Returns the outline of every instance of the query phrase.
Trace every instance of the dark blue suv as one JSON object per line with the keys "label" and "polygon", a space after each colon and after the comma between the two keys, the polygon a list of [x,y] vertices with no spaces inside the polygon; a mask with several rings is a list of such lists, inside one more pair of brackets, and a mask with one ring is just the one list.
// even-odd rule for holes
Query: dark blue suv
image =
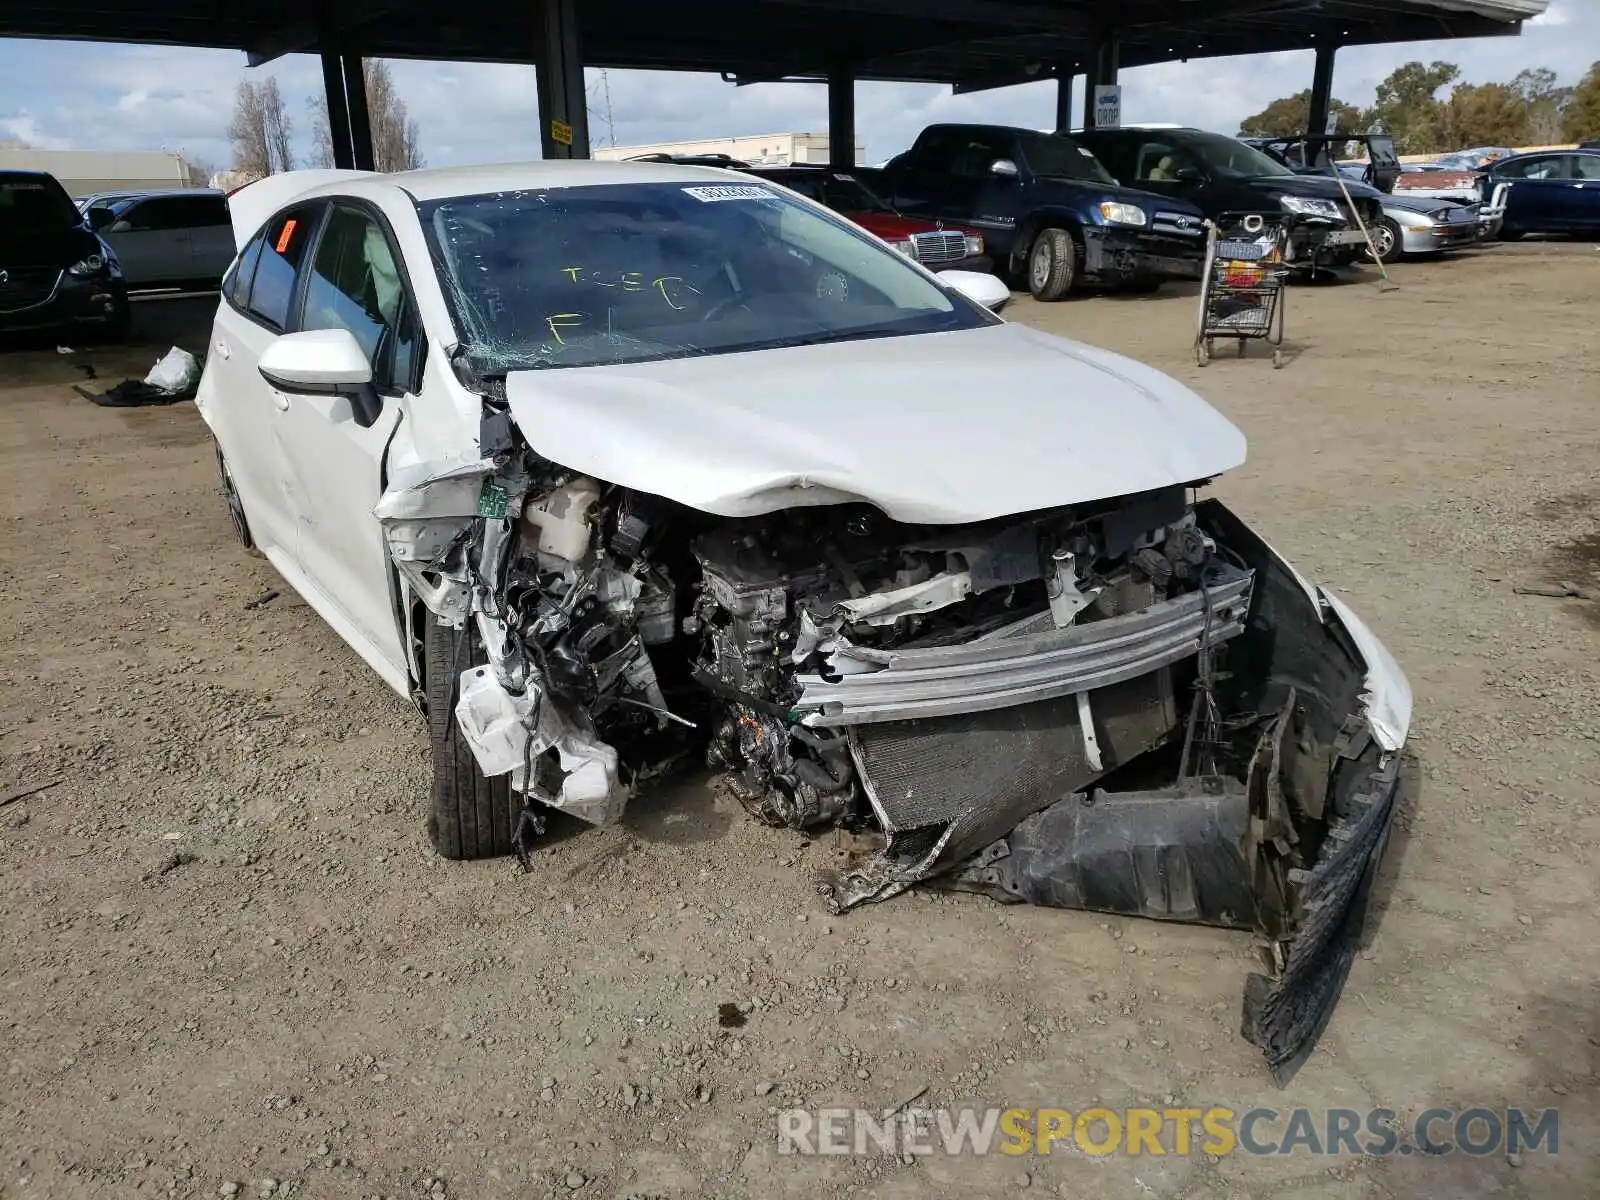
{"label": "dark blue suv", "polygon": [[1121,186],[1086,147],[1069,137],[1007,126],[942,124],[925,128],[910,149],[878,172],[871,172],[873,186],[902,213],[979,230],[996,265],[1025,276],[1030,292],[1040,300],[1058,300],[1084,283],[1154,289],[1163,279],[1200,277],[1206,242],[1202,212],[1191,203]]}

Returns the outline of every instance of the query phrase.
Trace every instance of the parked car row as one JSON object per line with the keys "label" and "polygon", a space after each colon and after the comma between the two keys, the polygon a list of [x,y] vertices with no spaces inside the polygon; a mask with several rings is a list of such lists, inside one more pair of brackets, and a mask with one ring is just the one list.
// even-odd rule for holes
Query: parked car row
{"label": "parked car row", "polygon": [[1523,154],[1489,148],[1445,156],[1433,163],[1393,169],[1392,140],[1373,136],[1362,138],[1302,138],[1261,140],[1254,143],[1292,169],[1310,175],[1328,176],[1334,168],[1327,153],[1328,145],[1360,140],[1369,147],[1367,166],[1337,165],[1344,174],[1381,172],[1380,184],[1392,180],[1392,187],[1382,199],[1383,215],[1374,237],[1380,259],[1387,261],[1408,254],[1424,254],[1462,247],[1487,238],[1514,240],[1530,234],[1586,234],[1600,231],[1600,148]]}
{"label": "parked car row", "polygon": [[58,328],[115,339],[129,326],[129,290],[179,286],[208,290],[217,288],[235,253],[227,197],[217,190],[110,191],[72,198],[52,175],[33,171],[0,171],[0,332]]}

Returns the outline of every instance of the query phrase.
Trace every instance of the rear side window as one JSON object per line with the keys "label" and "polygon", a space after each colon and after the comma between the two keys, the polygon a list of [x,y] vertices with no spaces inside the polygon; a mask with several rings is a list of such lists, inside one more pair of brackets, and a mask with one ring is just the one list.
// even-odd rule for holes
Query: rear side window
{"label": "rear side window", "polygon": [[1508,164],[1497,173],[1505,178],[1532,180],[1558,179],[1562,177],[1562,156],[1553,155],[1526,159]]}
{"label": "rear side window", "polygon": [[265,232],[258,234],[242,251],[223,283],[223,293],[236,308],[243,310],[247,308],[251,288],[265,237]]}
{"label": "rear side window", "polygon": [[185,202],[188,206],[188,224],[195,227],[227,225],[231,222],[225,198],[221,196],[207,196],[188,197]]}
{"label": "rear side window", "polygon": [[279,331],[287,329],[298,269],[312,238],[318,210],[313,207],[295,209],[274,218],[264,227],[247,306],[249,314]]}
{"label": "rear side window", "polygon": [[121,210],[120,218],[126,222],[131,231],[160,231],[186,228],[192,223],[189,217],[190,211],[184,199],[159,197],[145,200],[133,201]]}

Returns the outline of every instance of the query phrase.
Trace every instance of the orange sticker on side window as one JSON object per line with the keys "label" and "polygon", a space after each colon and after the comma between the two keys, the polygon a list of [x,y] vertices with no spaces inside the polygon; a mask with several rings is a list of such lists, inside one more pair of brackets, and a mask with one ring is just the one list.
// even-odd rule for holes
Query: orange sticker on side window
{"label": "orange sticker on side window", "polygon": [[275,244],[275,252],[281,255],[285,254],[292,240],[297,224],[297,219],[289,218],[284,224]]}

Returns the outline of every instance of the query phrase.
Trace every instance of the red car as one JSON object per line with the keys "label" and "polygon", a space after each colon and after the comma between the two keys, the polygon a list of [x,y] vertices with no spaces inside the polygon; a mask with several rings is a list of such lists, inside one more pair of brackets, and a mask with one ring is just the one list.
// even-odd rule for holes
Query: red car
{"label": "red car", "polygon": [[741,167],[747,173],[785,186],[853,221],[932,270],[953,269],[988,272],[993,270],[992,260],[985,256],[983,237],[971,230],[903,216],[852,174],[821,166]]}

